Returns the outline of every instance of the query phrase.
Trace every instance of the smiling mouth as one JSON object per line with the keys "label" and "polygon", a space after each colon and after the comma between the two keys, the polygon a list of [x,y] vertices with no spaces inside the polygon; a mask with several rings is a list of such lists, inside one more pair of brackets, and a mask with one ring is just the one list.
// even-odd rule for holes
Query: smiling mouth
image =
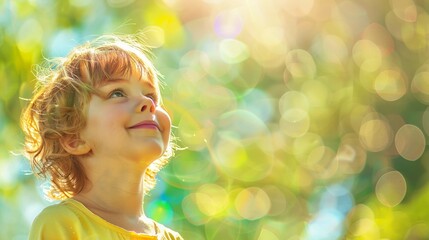
{"label": "smiling mouth", "polygon": [[130,127],[128,128],[131,129],[155,129],[160,130],[159,126],[156,122],[152,121],[145,121],[141,122]]}

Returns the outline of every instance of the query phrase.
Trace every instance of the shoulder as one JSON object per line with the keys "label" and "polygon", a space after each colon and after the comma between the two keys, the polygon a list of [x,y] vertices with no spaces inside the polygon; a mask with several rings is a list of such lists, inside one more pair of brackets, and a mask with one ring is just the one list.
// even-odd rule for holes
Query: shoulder
{"label": "shoulder", "polygon": [[159,236],[163,238],[160,239],[165,240],[183,240],[183,239],[179,233],[170,229],[167,227],[161,224],[154,221],[155,228]]}
{"label": "shoulder", "polygon": [[37,239],[68,239],[76,237],[76,231],[75,226],[79,221],[79,217],[71,207],[65,202],[60,203],[46,207],[35,219],[32,224],[30,232],[30,240]]}
{"label": "shoulder", "polygon": [[65,222],[78,220],[78,216],[75,210],[71,207],[69,203],[65,201],[49,206],[42,210],[42,211],[35,219],[33,225],[36,224],[36,225],[41,224],[46,224],[63,223]]}
{"label": "shoulder", "polygon": [[47,207],[41,211],[41,213],[35,218],[44,218],[53,216],[58,217],[58,214],[64,215],[63,214],[70,216],[75,215],[74,211],[73,211],[68,202],[69,201],[63,201],[58,203]]}

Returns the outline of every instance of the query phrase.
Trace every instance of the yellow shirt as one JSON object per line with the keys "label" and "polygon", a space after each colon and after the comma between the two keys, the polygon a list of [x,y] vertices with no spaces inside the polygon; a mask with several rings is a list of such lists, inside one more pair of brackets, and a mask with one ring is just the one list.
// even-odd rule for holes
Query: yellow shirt
{"label": "yellow shirt", "polygon": [[93,213],[82,204],[74,199],[68,199],[57,204],[47,207],[37,216],[32,225],[29,238],[31,240],[118,240],[183,240],[183,238],[177,233],[156,222],[153,222],[156,236],[152,236],[131,231],[128,231],[120,227],[110,223]]}

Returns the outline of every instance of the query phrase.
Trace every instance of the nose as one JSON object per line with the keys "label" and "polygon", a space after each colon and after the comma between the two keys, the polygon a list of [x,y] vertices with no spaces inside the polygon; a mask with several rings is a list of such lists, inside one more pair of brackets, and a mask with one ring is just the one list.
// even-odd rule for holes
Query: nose
{"label": "nose", "polygon": [[153,99],[150,98],[146,96],[142,96],[138,105],[136,109],[136,112],[143,112],[148,111],[152,113],[155,112],[156,105]]}

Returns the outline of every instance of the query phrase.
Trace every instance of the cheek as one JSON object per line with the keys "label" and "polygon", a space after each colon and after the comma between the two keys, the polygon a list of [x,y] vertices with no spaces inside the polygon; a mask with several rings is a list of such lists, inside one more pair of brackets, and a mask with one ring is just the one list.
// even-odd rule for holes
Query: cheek
{"label": "cheek", "polygon": [[114,117],[115,115],[110,112],[105,112],[101,109],[91,111],[88,115],[87,121],[87,125],[88,127],[93,129],[104,128],[113,124]]}
{"label": "cheek", "polygon": [[86,129],[92,129],[91,131],[97,132],[97,134],[111,134],[116,131],[120,130],[127,120],[126,118],[130,114],[126,114],[122,108],[108,108],[101,106],[90,106],[88,110]]}
{"label": "cheek", "polygon": [[166,112],[163,110],[159,112],[158,117],[159,122],[162,127],[163,131],[163,139],[165,143],[168,143],[170,137],[171,129],[171,119],[167,112]]}

